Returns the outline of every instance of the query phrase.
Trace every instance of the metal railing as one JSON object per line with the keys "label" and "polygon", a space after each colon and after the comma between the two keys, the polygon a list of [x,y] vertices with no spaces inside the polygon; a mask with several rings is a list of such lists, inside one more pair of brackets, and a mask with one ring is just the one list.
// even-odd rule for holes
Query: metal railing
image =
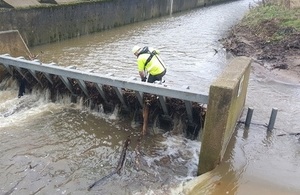
{"label": "metal railing", "polygon": [[26,69],[40,84],[41,82],[36,75],[39,72],[43,74],[52,85],[53,82],[50,75],[54,75],[58,76],[72,94],[73,93],[73,89],[69,79],[75,79],[84,93],[89,96],[85,82],[89,82],[94,83],[102,98],[106,101],[105,93],[102,89],[103,85],[111,86],[115,91],[120,101],[125,108],[127,107],[123,97],[122,90],[123,89],[133,90],[141,106],[143,106],[143,93],[153,94],[158,96],[162,108],[165,114],[169,115],[165,100],[166,97],[179,99],[185,102],[186,109],[189,120],[192,120],[192,102],[204,104],[208,103],[208,94],[200,94],[194,91],[191,91],[188,87],[184,88],[176,88],[169,86],[157,84],[141,82],[135,78],[130,78],[126,79],[122,78],[118,78],[111,75],[104,75],[92,72],[74,69],[72,68],[58,66],[54,63],[46,64],[36,60],[28,60],[23,57],[12,57],[7,54],[5,54],[0,56],[0,65],[4,65],[9,73],[13,74],[13,69],[17,70],[21,75],[25,77],[22,72],[22,69]]}

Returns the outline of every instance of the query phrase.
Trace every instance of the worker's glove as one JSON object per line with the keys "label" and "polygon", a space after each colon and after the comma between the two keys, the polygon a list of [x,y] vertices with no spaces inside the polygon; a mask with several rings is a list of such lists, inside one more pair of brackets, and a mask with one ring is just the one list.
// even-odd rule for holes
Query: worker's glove
{"label": "worker's glove", "polygon": [[143,82],[146,82],[147,78],[148,77],[144,77],[140,80]]}

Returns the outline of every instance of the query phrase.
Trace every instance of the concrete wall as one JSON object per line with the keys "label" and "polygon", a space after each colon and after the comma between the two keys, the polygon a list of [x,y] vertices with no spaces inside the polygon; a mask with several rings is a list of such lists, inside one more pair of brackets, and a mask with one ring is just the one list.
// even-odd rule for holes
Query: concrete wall
{"label": "concrete wall", "polygon": [[202,138],[202,142],[199,160],[198,176],[214,169],[221,161],[226,150],[228,144],[235,129],[238,120],[244,107],[249,79],[251,59],[246,57],[237,57],[231,61],[224,71],[213,83],[210,87],[209,96],[209,100]]}
{"label": "concrete wall", "polygon": [[[17,57],[22,56],[28,59],[31,57],[31,54],[24,41],[17,30],[13,30],[15,31],[4,31],[0,32],[0,54],[9,54],[14,57]],[[1,82],[7,72],[3,66],[0,66],[0,82]]]}
{"label": "concrete wall", "polygon": [[[29,47],[64,40],[91,33],[97,32],[115,27],[166,15],[170,14],[172,6],[174,13],[220,2],[227,0],[111,0],[104,1],[82,2],[70,4],[41,6],[18,9],[8,9],[0,12],[0,31],[13,30],[18,30]],[[173,1],[173,6],[170,5]]]}
{"label": "concrete wall", "polygon": [[4,31],[0,32],[0,54],[5,54],[5,53],[9,54],[14,57],[24,56],[25,58],[31,56],[31,54],[24,41],[17,30],[12,30],[10,31]]}

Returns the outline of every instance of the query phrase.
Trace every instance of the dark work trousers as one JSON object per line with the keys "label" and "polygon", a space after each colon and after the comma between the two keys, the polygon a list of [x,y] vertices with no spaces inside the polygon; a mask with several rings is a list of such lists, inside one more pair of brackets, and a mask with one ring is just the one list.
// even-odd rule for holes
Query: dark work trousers
{"label": "dark work trousers", "polygon": [[163,72],[157,75],[152,75],[150,74],[148,78],[148,81],[146,82],[152,83],[156,81],[162,81],[162,77],[166,74],[166,68]]}

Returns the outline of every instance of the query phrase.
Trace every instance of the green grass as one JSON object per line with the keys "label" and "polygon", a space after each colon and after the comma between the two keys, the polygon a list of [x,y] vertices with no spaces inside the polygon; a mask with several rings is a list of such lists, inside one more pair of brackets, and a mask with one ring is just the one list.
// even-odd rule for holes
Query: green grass
{"label": "green grass", "polygon": [[[300,33],[300,9],[288,9],[282,6],[270,5],[260,5],[250,10],[243,19],[240,24],[242,26],[246,26],[250,29],[254,29],[254,31],[259,29],[262,33],[259,35],[264,37],[269,36],[268,40],[274,40],[272,41],[280,40],[284,39],[290,32],[291,34],[290,28],[294,34],[296,32]],[[274,32],[270,31],[273,30]]]}

